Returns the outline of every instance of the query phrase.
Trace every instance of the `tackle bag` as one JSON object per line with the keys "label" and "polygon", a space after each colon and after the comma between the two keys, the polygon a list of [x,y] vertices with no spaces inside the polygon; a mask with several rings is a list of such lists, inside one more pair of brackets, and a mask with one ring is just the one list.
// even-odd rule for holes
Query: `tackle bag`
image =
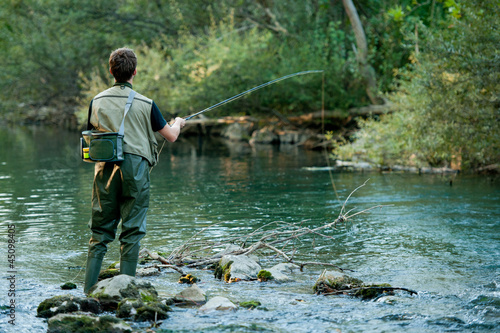
{"label": "tackle bag", "polygon": [[[119,162],[124,160],[123,144],[124,132],[124,124],[125,118],[132,104],[136,92],[132,90],[129,95],[125,107],[124,116],[119,129],[119,132],[103,132],[91,130],[82,131],[82,136],[80,139],[80,150],[83,161],[92,163],[97,162]],[[88,128],[90,128],[90,113],[89,116],[89,124]]]}

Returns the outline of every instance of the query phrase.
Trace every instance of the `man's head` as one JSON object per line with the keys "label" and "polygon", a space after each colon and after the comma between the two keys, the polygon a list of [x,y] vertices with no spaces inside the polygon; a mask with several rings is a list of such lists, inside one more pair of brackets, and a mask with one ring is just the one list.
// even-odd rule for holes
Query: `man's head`
{"label": "man's head", "polygon": [[135,74],[137,63],[137,58],[135,54],[131,49],[125,48],[120,48],[113,51],[110,56],[109,61],[110,68],[110,72],[114,77],[117,82],[126,82],[130,80]]}

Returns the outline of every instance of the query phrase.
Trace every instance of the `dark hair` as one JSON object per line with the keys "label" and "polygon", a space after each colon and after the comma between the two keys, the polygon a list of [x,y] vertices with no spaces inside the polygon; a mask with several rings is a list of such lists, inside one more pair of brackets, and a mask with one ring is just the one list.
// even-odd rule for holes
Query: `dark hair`
{"label": "dark hair", "polygon": [[109,60],[110,70],[114,77],[117,82],[125,82],[129,80],[132,76],[136,68],[137,64],[137,58],[133,50],[126,48],[120,48],[113,51],[110,56]]}

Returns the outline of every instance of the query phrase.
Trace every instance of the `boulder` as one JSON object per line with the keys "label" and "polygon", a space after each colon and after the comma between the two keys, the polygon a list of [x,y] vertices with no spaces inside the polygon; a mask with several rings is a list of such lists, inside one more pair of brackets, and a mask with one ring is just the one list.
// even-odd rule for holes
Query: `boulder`
{"label": "boulder", "polygon": [[284,282],[293,281],[293,279],[289,276],[294,272],[300,270],[300,266],[290,263],[281,263],[277,265],[276,265],[269,269],[268,270],[272,275],[275,281],[280,282]]}
{"label": "boulder", "polygon": [[245,255],[224,255],[221,259],[215,270],[215,277],[219,279],[223,279],[227,282],[232,282],[242,280],[255,280],[261,268],[259,264],[251,258]]}
{"label": "boulder", "polygon": [[158,268],[154,267],[147,267],[143,268],[138,268],[136,272],[136,276],[139,277],[156,276],[160,275],[160,272]]}
{"label": "boulder", "polygon": [[204,312],[208,312],[217,310],[218,311],[236,310],[237,306],[228,299],[224,297],[217,296],[212,298],[209,301],[199,309],[199,311]]}
{"label": "boulder", "polygon": [[104,310],[116,310],[119,302],[125,298],[136,299],[140,299],[145,303],[158,300],[158,295],[154,287],[148,282],[142,281],[131,276],[125,275],[119,275],[112,278],[100,281],[89,290],[90,297],[97,298],[103,307]]}
{"label": "boulder", "polygon": [[80,313],[76,314],[59,314],[49,319],[47,333],[66,333],[70,332],[75,333],[85,333],[89,332],[98,333],[131,333],[132,329],[128,324],[123,321],[112,316],[104,316],[98,317],[88,313]]}
{"label": "boulder", "polygon": [[96,299],[90,298],[81,298],[67,294],[69,295],[56,296],[45,300],[40,303],[37,309],[37,317],[49,318],[58,314],[65,313],[70,313],[79,311],[90,312],[96,314],[102,313],[102,309],[100,303]]}
{"label": "boulder", "polygon": [[193,305],[204,304],[206,301],[206,296],[204,291],[199,288],[197,284],[193,284],[176,295],[173,299],[175,303],[179,303],[189,305]]}
{"label": "boulder", "polygon": [[363,286],[363,282],[361,280],[351,277],[339,272],[331,271],[324,271],[320,276],[317,281],[313,289],[318,294],[327,294],[336,293],[338,294],[344,291],[348,291],[354,288],[358,288]]}

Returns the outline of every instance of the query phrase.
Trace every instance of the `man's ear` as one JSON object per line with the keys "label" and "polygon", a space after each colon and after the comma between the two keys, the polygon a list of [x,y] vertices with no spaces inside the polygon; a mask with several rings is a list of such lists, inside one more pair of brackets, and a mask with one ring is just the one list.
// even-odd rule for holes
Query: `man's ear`
{"label": "man's ear", "polygon": [[137,72],[137,68],[136,68],[133,73],[133,76],[136,76]]}
{"label": "man's ear", "polygon": [[111,68],[109,70],[110,74],[113,74]]}

